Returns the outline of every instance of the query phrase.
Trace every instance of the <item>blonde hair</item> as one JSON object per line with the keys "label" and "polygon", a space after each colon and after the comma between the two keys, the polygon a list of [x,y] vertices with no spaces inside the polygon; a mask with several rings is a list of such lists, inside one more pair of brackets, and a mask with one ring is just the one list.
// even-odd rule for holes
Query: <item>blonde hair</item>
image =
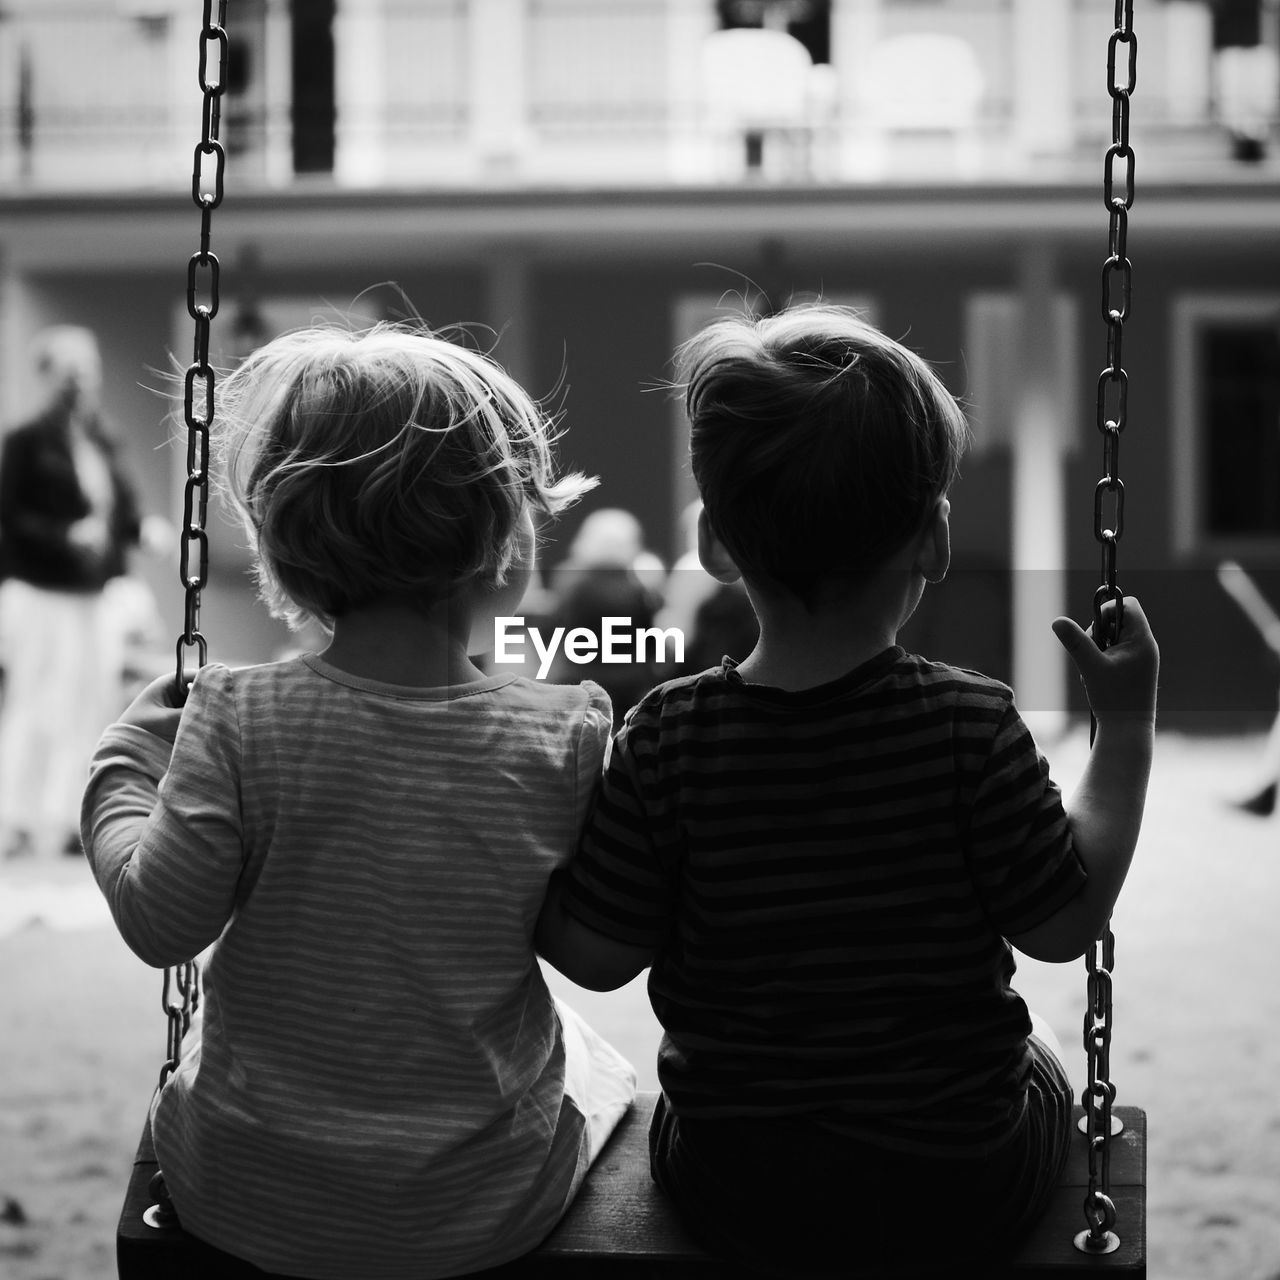
{"label": "blonde hair", "polygon": [[739,314],[712,322],[677,351],[677,385],[683,389],[691,431],[691,466],[711,525],[747,581],[784,588],[810,605],[833,579],[855,582],[875,571],[919,530],[933,503],[953,484],[969,434],[962,410],[926,361],[846,308],[809,302],[761,319]]}
{"label": "blonde hair", "polygon": [[527,508],[553,516],[597,483],[577,473],[555,479],[551,446],[557,435],[553,419],[490,357],[417,326],[379,324],[361,333],[323,326],[285,334],[259,348],[221,382],[212,437],[225,486],[251,541],[260,594],[272,613],[297,630],[311,617],[326,624],[361,604],[385,596],[432,604],[463,586],[500,587],[514,556],[519,522]]}

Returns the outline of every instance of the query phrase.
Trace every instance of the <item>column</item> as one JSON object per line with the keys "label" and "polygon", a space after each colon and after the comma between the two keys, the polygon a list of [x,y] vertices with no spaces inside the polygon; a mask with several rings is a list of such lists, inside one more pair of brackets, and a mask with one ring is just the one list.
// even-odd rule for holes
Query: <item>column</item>
{"label": "column", "polygon": [[384,0],[339,0],[333,26],[335,69],[336,126],[334,176],[339,185],[371,186],[387,180],[384,141],[386,129],[386,77],[383,70],[386,18]]}
{"label": "column", "polygon": [[[1073,47],[1072,0],[1013,0],[1013,107],[1015,136],[1021,151],[1027,156],[1050,155],[1069,150],[1074,142],[1073,115],[1073,70],[1071,54]],[[1099,91],[1105,95],[1105,59]]]}
{"label": "column", "polygon": [[[1188,126],[1204,126],[1211,117],[1213,49],[1212,12],[1202,0],[1166,0],[1161,12],[1144,14],[1145,22],[1163,18],[1165,59],[1164,76],[1164,101],[1172,124]],[[1139,54],[1140,74],[1142,50]]]}
{"label": "column", "polygon": [[832,0],[830,20],[831,61],[840,75],[845,98],[850,96],[861,65],[880,37],[881,16],[884,0]]}
{"label": "column", "polygon": [[830,23],[831,63],[837,79],[836,126],[837,131],[836,170],[840,177],[873,178],[882,173],[884,166],[884,139],[870,128],[860,109],[861,84],[872,52],[881,37],[881,12],[884,0],[832,0]]}
{"label": "column", "polygon": [[0,242],[0,428],[11,425],[33,409],[30,403],[31,375],[27,354],[29,344],[37,328],[29,285],[19,268],[15,265],[11,248]]}
{"label": "column", "polygon": [[[288,0],[266,0],[263,41],[264,152],[264,170],[267,183],[273,186],[287,185],[293,178],[289,105],[292,100],[292,72],[290,54],[291,29]],[[345,88],[340,71],[336,89],[338,112],[336,165],[341,165],[343,158],[342,114],[344,110],[343,95]],[[341,69],[342,59],[341,44],[335,39],[335,56]],[[337,19],[341,23],[342,5]],[[340,24],[336,36],[343,34]]]}
{"label": "column", "polygon": [[517,246],[507,246],[496,249],[487,256],[485,295],[487,320],[499,336],[494,355],[503,368],[518,382],[536,396],[544,395],[548,389],[530,386],[533,375],[533,360],[530,342],[531,328],[530,309],[530,278],[529,257]]}
{"label": "column", "polygon": [[1066,568],[1063,452],[1070,434],[1060,406],[1061,371],[1055,319],[1056,265],[1054,247],[1046,240],[1031,240],[1021,247],[1018,258],[1019,357],[1014,366],[1021,381],[1013,394],[1012,451],[1012,549],[1013,685],[1023,717],[1036,735],[1051,738],[1063,732],[1067,723],[1068,659],[1049,629],[1053,617],[1070,612],[1066,598]]}
{"label": "column", "polygon": [[668,0],[665,20],[667,57],[666,70],[667,99],[671,113],[669,132],[669,167],[673,179],[694,182],[705,182],[714,175],[715,148],[704,127],[702,117],[702,52],[704,41],[717,29],[714,7],[709,0],[704,4],[692,4],[687,0]]}
{"label": "column", "polygon": [[529,47],[529,21],[526,0],[472,0],[470,7],[469,36],[470,59],[469,63],[471,139],[483,173],[499,176],[516,175],[520,170],[529,145],[527,121],[529,94],[526,66]]}

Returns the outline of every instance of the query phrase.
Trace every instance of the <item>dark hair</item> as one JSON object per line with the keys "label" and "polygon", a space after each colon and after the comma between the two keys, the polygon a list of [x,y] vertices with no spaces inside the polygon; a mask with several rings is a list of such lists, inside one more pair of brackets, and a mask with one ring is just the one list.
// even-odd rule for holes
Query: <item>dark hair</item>
{"label": "dark hair", "polygon": [[846,308],[813,302],[760,319],[738,314],[712,322],[677,352],[677,382],[684,390],[691,431],[692,468],[711,526],[747,580],[763,587],[782,587],[810,605],[837,579],[854,582],[869,576],[909,540],[956,477],[969,432],[962,410],[926,361]]}

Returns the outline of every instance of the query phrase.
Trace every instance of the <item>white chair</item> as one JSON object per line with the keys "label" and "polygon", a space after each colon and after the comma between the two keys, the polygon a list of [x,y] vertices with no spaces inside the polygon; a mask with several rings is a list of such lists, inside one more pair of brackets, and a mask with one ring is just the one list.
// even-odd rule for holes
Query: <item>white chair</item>
{"label": "white chair", "polygon": [[712,140],[718,176],[761,176],[776,178],[807,176],[813,90],[813,63],[806,47],[787,33],[769,29],[737,28],[717,32],[706,38],[701,49],[701,105],[704,125]]}

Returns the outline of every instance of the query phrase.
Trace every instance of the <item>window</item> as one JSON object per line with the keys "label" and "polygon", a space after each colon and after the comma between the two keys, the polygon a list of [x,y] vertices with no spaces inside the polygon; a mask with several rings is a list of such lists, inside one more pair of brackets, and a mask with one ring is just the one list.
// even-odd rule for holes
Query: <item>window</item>
{"label": "window", "polygon": [[1207,548],[1219,554],[1265,549],[1280,553],[1280,299],[1280,295],[1182,298],[1174,310],[1174,392],[1175,444],[1174,543],[1180,552]]}
{"label": "window", "polygon": [[1207,327],[1203,335],[1204,383],[1204,419],[1222,427],[1206,434],[1205,480],[1206,526],[1210,535],[1280,534],[1280,330],[1275,326],[1225,324]]}
{"label": "window", "polygon": [[335,144],[335,52],[332,26],[335,14],[335,0],[293,0],[291,64],[292,70],[293,168],[296,173],[331,172],[334,164]]}
{"label": "window", "polygon": [[722,29],[763,27],[782,30],[799,40],[806,48],[814,64],[830,63],[830,20],[831,0],[717,0],[717,12]]}

